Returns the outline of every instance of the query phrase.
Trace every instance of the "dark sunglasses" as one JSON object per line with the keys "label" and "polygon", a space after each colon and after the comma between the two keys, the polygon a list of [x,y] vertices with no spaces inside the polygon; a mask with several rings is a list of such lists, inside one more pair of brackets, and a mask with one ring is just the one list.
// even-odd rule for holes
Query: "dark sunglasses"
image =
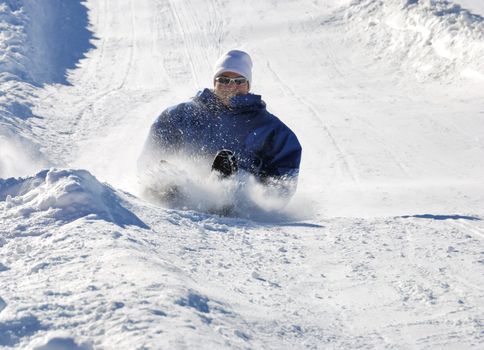
{"label": "dark sunglasses", "polygon": [[215,81],[221,84],[226,85],[233,83],[237,85],[241,85],[246,83],[247,81],[247,79],[243,77],[231,78],[226,77],[222,76],[218,76],[220,77],[215,78]]}

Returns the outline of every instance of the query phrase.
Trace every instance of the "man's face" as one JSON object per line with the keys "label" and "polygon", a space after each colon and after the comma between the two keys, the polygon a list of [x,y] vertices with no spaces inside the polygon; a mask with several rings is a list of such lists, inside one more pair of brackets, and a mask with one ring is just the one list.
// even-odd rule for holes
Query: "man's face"
{"label": "man's face", "polygon": [[[243,84],[238,84],[232,80],[227,84],[225,84],[222,78],[220,82],[215,79],[214,88],[214,92],[216,96],[220,98],[222,102],[226,105],[230,105],[230,99],[234,96],[239,95],[243,95],[248,94],[249,90],[249,84],[246,80]],[[220,75],[216,78],[222,77],[223,78],[231,78],[233,79],[240,78],[244,78],[237,73],[231,72],[225,72]]]}

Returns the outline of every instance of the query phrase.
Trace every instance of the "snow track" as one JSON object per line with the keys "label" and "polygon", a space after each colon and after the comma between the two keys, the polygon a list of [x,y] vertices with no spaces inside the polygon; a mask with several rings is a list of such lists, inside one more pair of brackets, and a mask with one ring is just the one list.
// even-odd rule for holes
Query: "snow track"
{"label": "snow track", "polygon": [[[400,1],[340,0],[260,1],[116,0],[60,1],[0,0],[0,259],[0,349],[274,349],[379,348],[388,349],[483,348],[484,265],[483,100],[484,8],[475,0]],[[223,217],[190,210],[171,210],[141,198],[134,167],[151,123],[164,108],[187,99],[212,84],[211,65],[223,51],[237,47],[249,51],[254,61],[254,92],[262,94],[270,110],[296,131],[304,149],[298,193],[283,212],[261,213],[256,219]]]}

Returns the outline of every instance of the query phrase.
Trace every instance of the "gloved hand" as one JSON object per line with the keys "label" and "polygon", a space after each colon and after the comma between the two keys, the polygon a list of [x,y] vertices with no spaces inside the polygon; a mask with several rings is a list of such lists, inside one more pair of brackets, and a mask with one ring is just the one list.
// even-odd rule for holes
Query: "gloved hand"
{"label": "gloved hand", "polygon": [[235,174],[238,171],[237,160],[233,152],[229,150],[224,149],[217,152],[212,165],[212,171],[218,171],[223,178],[228,177]]}

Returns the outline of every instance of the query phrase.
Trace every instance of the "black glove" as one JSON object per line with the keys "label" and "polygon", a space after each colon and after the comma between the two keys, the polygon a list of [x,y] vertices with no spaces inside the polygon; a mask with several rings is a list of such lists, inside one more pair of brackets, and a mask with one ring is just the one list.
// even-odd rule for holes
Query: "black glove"
{"label": "black glove", "polygon": [[236,173],[238,169],[236,157],[235,157],[233,152],[229,150],[224,149],[217,152],[212,165],[212,171],[217,171],[224,177],[228,177]]}

